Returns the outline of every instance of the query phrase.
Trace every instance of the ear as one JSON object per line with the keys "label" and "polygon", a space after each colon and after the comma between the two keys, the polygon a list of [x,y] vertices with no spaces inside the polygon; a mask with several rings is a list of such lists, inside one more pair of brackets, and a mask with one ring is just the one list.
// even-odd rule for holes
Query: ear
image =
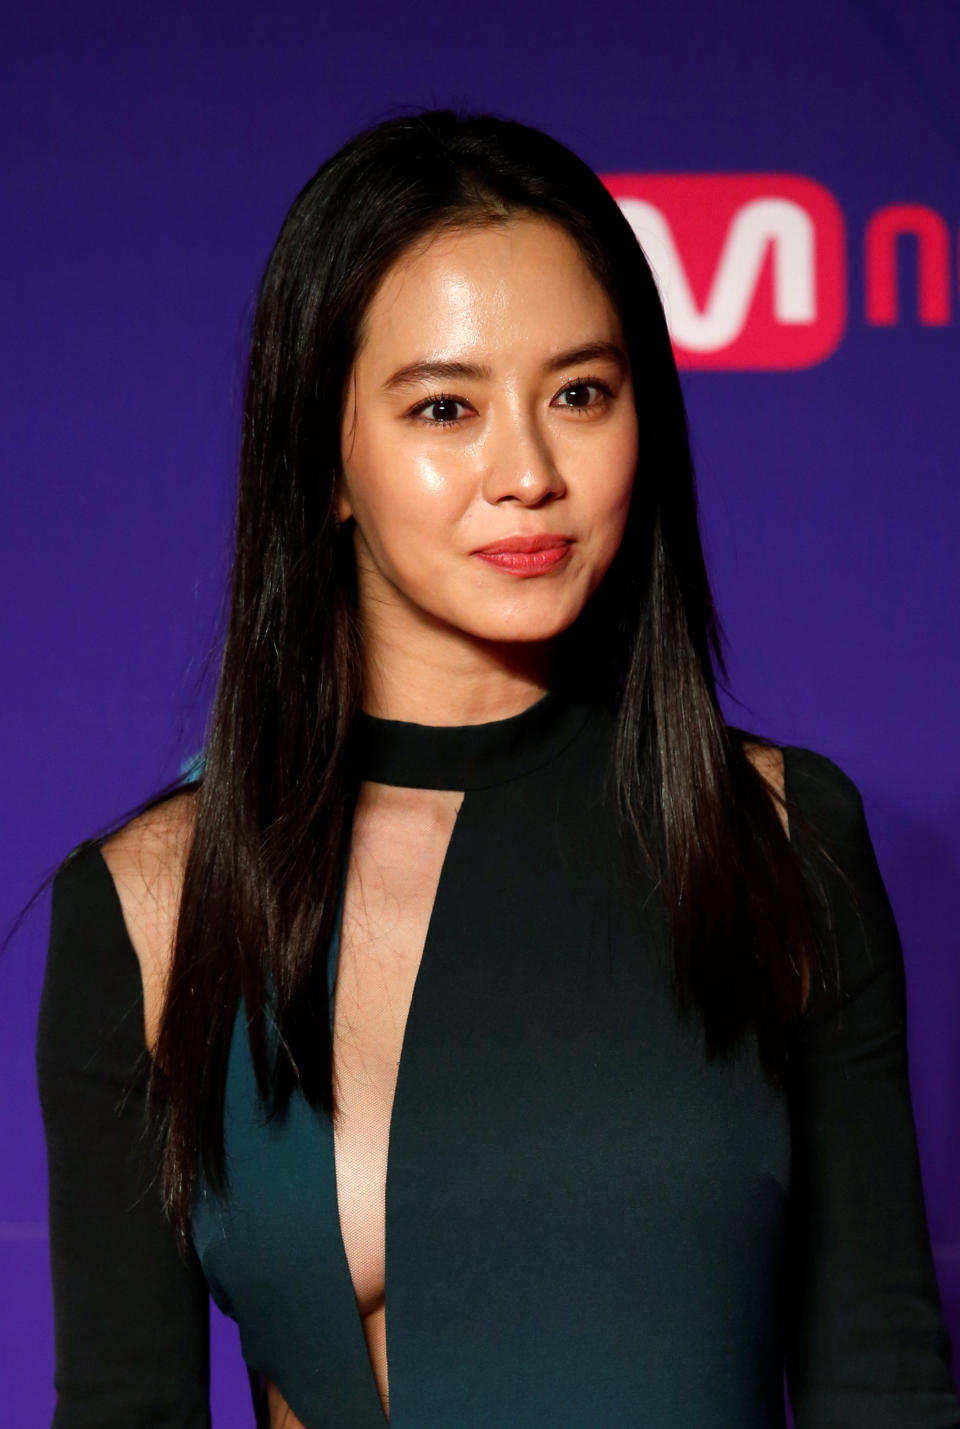
{"label": "ear", "polygon": [[338,524],[342,525],[353,516],[353,509],[345,490],[345,485],[342,476],[338,480],[336,492],[336,508]]}

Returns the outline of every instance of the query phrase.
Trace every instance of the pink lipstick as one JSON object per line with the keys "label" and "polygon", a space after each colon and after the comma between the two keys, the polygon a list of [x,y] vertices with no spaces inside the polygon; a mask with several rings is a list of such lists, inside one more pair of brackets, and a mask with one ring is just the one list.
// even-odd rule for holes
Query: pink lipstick
{"label": "pink lipstick", "polygon": [[517,575],[527,576],[540,574],[556,568],[567,558],[572,544],[572,538],[544,533],[537,535],[516,535],[493,542],[473,553],[493,565]]}

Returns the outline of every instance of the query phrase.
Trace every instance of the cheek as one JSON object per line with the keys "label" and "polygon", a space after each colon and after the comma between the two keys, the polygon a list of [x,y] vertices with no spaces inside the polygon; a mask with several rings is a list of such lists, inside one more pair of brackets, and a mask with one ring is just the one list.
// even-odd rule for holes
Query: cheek
{"label": "cheek", "polygon": [[417,571],[432,563],[431,551],[441,554],[449,548],[452,534],[469,503],[470,481],[464,479],[463,458],[444,460],[442,453],[402,449],[397,442],[367,445],[363,461],[355,464],[351,474],[358,521],[369,544],[389,566]]}
{"label": "cheek", "polygon": [[610,445],[591,465],[590,479],[585,483],[590,512],[590,523],[601,545],[618,545],[625,526],[636,477],[636,467],[638,459],[638,443],[635,426],[626,430],[618,441]]}

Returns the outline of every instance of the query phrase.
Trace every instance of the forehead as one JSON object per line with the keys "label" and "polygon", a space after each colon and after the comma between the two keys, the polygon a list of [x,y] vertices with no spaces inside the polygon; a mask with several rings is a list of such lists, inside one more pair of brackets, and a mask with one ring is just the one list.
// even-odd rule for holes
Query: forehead
{"label": "forehead", "polygon": [[500,346],[528,345],[532,348],[618,334],[619,320],[602,286],[593,275],[576,241],[558,224],[532,214],[522,214],[501,223],[431,233],[411,247],[386,273],[365,313],[359,357],[367,363],[388,363],[412,345],[427,353],[452,347],[491,351]]}

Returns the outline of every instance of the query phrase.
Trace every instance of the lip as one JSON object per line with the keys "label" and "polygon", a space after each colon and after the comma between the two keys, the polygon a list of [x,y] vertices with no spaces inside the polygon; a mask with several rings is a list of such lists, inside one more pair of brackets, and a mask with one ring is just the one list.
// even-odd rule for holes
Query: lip
{"label": "lip", "polygon": [[530,550],[530,538],[524,538],[524,545],[527,549],[503,549],[500,542],[500,549],[484,549],[474,553],[479,559],[516,577],[534,577],[548,572],[562,565],[568,558],[572,549],[572,541],[551,539]]}
{"label": "lip", "polygon": [[562,548],[571,543],[573,538],[561,535],[542,534],[524,535],[520,534],[507,537],[477,549],[472,554],[487,555],[513,553],[525,554]]}

